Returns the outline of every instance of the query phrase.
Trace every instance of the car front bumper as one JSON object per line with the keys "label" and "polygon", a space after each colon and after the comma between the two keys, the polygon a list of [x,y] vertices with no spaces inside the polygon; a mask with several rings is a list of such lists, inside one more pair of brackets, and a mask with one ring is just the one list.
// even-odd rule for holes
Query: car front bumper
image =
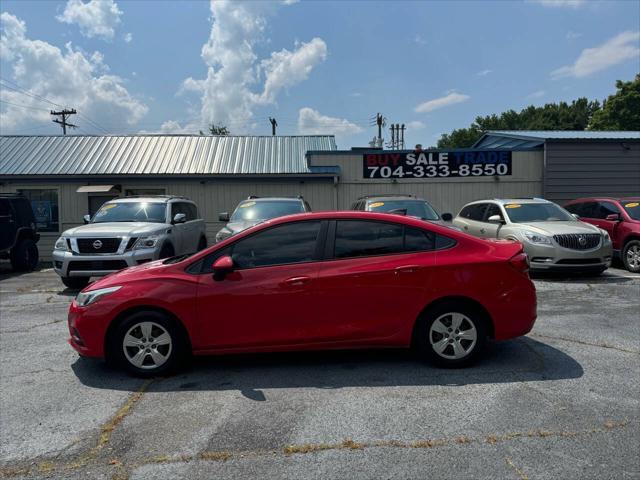
{"label": "car front bumper", "polygon": [[80,254],[68,251],[54,250],[53,255],[53,267],[55,272],[62,277],[95,277],[104,276],[119,270],[158,259],[159,255],[159,251],[153,248],[147,249],[132,250],[121,254],[117,253],[111,254]]}
{"label": "car front bumper", "polygon": [[524,249],[529,257],[531,271],[578,271],[601,270],[610,266],[613,253],[611,241],[601,241],[597,248],[586,250],[575,250],[562,247],[554,242],[550,245],[540,244],[523,243]]}

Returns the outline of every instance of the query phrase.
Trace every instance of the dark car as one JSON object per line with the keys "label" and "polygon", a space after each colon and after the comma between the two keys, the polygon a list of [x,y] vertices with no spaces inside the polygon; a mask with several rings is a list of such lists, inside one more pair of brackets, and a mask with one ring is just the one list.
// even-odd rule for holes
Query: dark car
{"label": "dark car", "polygon": [[245,200],[240,202],[230,217],[228,212],[219,213],[219,221],[228,223],[216,234],[216,242],[222,241],[257,224],[270,219],[293,214],[312,212],[311,208],[302,196],[292,197],[264,197],[250,196]]}
{"label": "dark car", "polygon": [[565,209],[578,216],[581,221],[592,224],[607,231],[612,241],[614,255],[621,259],[626,269],[632,272],[640,272],[640,197],[615,198],[607,197],[599,197],[595,198],[582,198],[571,201],[565,205]]}
{"label": "dark car", "polygon": [[2,194],[0,198],[0,258],[9,259],[14,270],[19,271],[27,271],[35,269],[39,260],[39,252],[36,244],[39,239],[39,235],[36,230],[35,218],[29,200],[23,196],[12,194]]}
{"label": "dark car", "polygon": [[426,200],[409,195],[369,195],[358,198],[352,205],[350,210],[365,211],[379,213],[388,213],[405,215],[440,224],[450,227],[452,226],[451,221],[453,217],[451,213],[445,213],[440,216],[436,211]]}

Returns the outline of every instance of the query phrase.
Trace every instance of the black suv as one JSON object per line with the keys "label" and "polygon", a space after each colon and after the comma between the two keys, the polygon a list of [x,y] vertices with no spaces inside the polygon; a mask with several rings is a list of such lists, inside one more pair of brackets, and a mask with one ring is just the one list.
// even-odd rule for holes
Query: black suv
{"label": "black suv", "polygon": [[394,194],[382,195],[369,195],[358,198],[351,206],[350,210],[370,211],[370,212],[398,214],[416,217],[430,222],[442,224],[451,227],[452,214],[446,212],[440,216],[436,211],[426,200],[418,198],[412,195]]}
{"label": "black suv", "polygon": [[35,218],[29,200],[22,196],[14,194],[0,194],[0,258],[9,258],[14,270],[21,271],[33,270],[37,266],[39,259],[39,252],[36,244],[40,237],[36,231]]}

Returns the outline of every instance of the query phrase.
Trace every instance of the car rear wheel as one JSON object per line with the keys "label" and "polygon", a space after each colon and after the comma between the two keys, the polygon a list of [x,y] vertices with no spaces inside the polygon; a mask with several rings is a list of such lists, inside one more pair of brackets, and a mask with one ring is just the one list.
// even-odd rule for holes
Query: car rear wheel
{"label": "car rear wheel", "polygon": [[476,360],[486,345],[486,328],[483,316],[475,309],[451,303],[439,306],[428,311],[420,320],[417,328],[415,341],[418,351],[421,355],[437,365],[442,367],[453,368],[467,366]]}
{"label": "car rear wheel", "polygon": [[622,254],[622,260],[626,269],[631,272],[637,273],[640,272],[640,240],[631,240],[625,244]]}
{"label": "car rear wheel", "polygon": [[183,336],[173,321],[161,313],[151,311],[149,312],[139,312],[125,319],[117,328],[111,340],[108,350],[109,360],[115,360],[117,364],[123,367],[136,376],[145,377],[151,377],[164,374],[175,369],[186,350]]}
{"label": "car rear wheel", "polygon": [[72,289],[76,289],[80,290],[87,286],[90,282],[90,277],[61,277],[61,280],[65,286]]}
{"label": "car rear wheel", "polygon": [[23,239],[11,252],[10,257],[12,268],[17,271],[31,271],[36,268],[39,260],[39,252],[36,243],[30,239]]}

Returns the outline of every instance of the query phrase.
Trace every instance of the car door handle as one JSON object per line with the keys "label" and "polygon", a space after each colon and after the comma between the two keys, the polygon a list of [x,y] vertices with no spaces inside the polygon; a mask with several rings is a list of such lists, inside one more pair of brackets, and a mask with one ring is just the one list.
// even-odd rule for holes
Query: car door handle
{"label": "car door handle", "polygon": [[403,273],[413,273],[419,270],[419,266],[415,265],[405,265],[407,266],[402,266],[395,268],[395,274],[397,275]]}
{"label": "car door handle", "polygon": [[287,279],[282,282],[282,285],[289,287],[299,287],[304,286],[310,283],[311,279],[310,277],[305,276],[302,276],[298,277],[292,277]]}
{"label": "car door handle", "polygon": [[485,229],[483,228],[481,228],[480,231],[480,233],[485,233]]}
{"label": "car door handle", "polygon": [[464,230],[468,230],[468,226],[465,225],[464,228]]}

